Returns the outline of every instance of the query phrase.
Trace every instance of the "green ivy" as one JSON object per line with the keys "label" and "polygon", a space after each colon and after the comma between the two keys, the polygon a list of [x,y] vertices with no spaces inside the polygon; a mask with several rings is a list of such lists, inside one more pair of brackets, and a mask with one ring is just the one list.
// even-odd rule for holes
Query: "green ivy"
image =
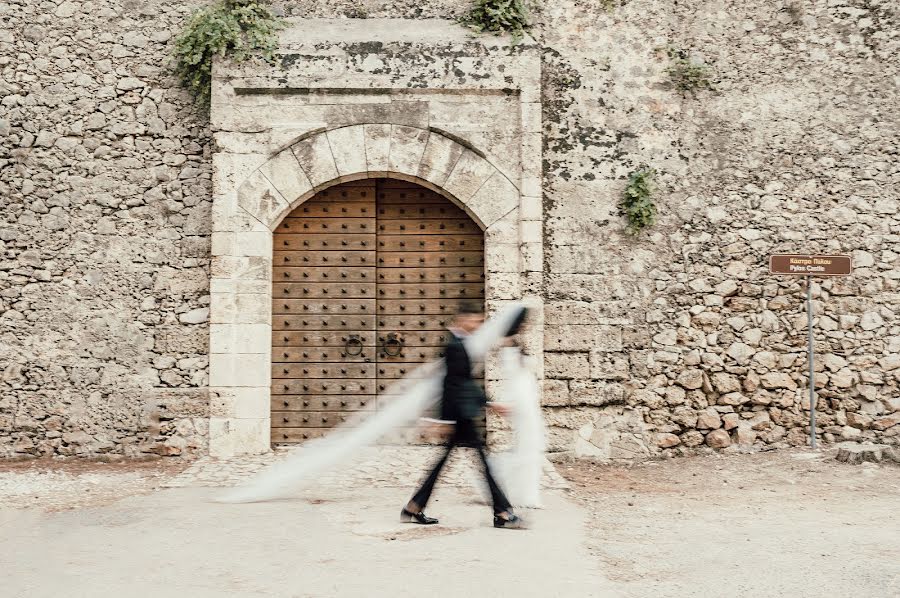
{"label": "green ivy", "polygon": [[711,67],[693,61],[685,50],[669,48],[667,52],[671,62],[666,71],[673,85],[684,95],[689,94],[696,97],[696,92],[703,89],[708,90],[713,89],[712,77],[713,73]]}
{"label": "green ivy", "polygon": [[652,168],[643,168],[631,173],[621,201],[619,205],[620,211],[628,220],[627,231],[632,234],[636,234],[645,228],[656,223],[657,209],[652,198],[653,188],[653,179],[656,173]]}
{"label": "green ivy", "polygon": [[190,18],[182,32],[176,38],[174,56],[176,62],[175,73],[181,80],[183,85],[191,91],[202,106],[208,107],[210,100],[212,72],[212,63],[214,56],[227,56],[239,63],[257,54],[268,62],[273,63],[278,40],[276,31],[284,27],[284,21],[274,15],[270,9],[259,0],[218,0],[215,4],[201,9]]}
{"label": "green ivy", "polygon": [[524,0],[475,0],[473,7],[468,14],[461,19],[462,23],[479,33],[487,32],[497,34],[510,33],[516,43],[521,40],[531,26],[528,9]]}

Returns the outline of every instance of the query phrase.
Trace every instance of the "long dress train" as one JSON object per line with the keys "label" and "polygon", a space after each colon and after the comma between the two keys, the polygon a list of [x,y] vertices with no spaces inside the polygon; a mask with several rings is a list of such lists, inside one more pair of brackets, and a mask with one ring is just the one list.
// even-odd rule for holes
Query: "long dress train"
{"label": "long dress train", "polygon": [[[421,366],[386,392],[393,397],[387,407],[372,414],[361,412],[324,437],[312,441],[292,451],[287,457],[264,470],[243,487],[237,488],[216,500],[220,502],[256,502],[283,497],[314,481],[319,473],[332,470],[339,464],[351,458],[392,430],[411,424],[439,402],[444,371],[443,360]],[[522,320],[526,308],[520,304],[513,304],[505,307],[464,341],[467,350],[473,361],[479,361]]]}

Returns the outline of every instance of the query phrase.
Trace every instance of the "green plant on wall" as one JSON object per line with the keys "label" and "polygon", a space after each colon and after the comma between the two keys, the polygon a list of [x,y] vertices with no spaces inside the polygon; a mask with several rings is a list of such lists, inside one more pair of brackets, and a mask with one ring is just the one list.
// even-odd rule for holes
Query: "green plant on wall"
{"label": "green plant on wall", "polygon": [[622,199],[619,204],[620,211],[626,218],[628,222],[627,229],[629,233],[636,234],[645,228],[651,226],[656,223],[657,209],[652,198],[654,188],[653,181],[656,173],[653,169],[645,167],[632,172],[629,176],[628,183],[624,191]]}
{"label": "green plant on wall", "polygon": [[192,16],[176,39],[174,55],[176,62],[175,73],[203,106],[208,106],[210,100],[213,57],[226,56],[238,62],[244,61],[253,56],[259,56],[272,63],[277,45],[277,31],[285,26],[283,20],[275,16],[267,5],[258,0],[219,0],[214,4],[202,9]]}
{"label": "green plant on wall", "polygon": [[697,91],[713,89],[712,77],[714,73],[709,66],[696,62],[690,58],[685,50],[669,48],[667,52],[671,62],[666,71],[674,87],[683,94],[696,95]]}
{"label": "green plant on wall", "polygon": [[516,42],[521,39],[530,27],[529,12],[524,0],[475,0],[473,7],[461,20],[462,23],[479,33],[488,32],[498,34],[509,33]]}

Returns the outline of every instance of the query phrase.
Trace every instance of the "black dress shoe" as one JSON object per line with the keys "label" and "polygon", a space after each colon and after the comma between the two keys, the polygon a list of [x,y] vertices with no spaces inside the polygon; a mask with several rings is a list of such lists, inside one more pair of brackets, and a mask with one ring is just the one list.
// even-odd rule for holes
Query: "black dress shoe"
{"label": "black dress shoe", "polygon": [[494,528],[517,529],[526,529],[527,526],[524,520],[518,516],[510,513],[508,517],[504,517],[499,515],[494,515]]}
{"label": "black dress shoe", "polygon": [[401,522],[409,523],[413,522],[424,525],[428,525],[439,524],[439,519],[428,517],[421,511],[414,513],[404,508],[401,510]]}

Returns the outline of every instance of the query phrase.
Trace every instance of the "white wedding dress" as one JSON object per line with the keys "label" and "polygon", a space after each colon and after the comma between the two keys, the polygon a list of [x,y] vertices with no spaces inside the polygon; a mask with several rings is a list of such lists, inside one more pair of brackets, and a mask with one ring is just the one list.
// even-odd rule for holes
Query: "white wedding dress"
{"label": "white wedding dress", "polygon": [[[394,396],[387,407],[374,413],[360,412],[327,435],[292,450],[287,457],[264,470],[244,486],[235,489],[216,500],[236,503],[264,501],[284,497],[315,481],[320,473],[334,470],[336,466],[353,458],[364,448],[373,444],[390,431],[412,424],[439,402],[445,368],[443,360],[421,366],[386,392]],[[520,321],[525,308],[522,304],[512,304],[504,308],[463,341],[472,361],[482,361],[488,352],[506,336],[514,322]]]}
{"label": "white wedding dress", "polygon": [[[514,507],[541,508],[540,492],[546,443],[546,434],[540,403],[537,382],[533,373],[525,366],[521,352],[516,346],[501,349],[501,361],[503,372],[502,401],[497,401],[510,407],[510,420],[513,431],[513,441],[511,449],[488,457],[492,472],[497,482]],[[481,477],[477,483],[483,496],[489,501],[490,494]]]}

